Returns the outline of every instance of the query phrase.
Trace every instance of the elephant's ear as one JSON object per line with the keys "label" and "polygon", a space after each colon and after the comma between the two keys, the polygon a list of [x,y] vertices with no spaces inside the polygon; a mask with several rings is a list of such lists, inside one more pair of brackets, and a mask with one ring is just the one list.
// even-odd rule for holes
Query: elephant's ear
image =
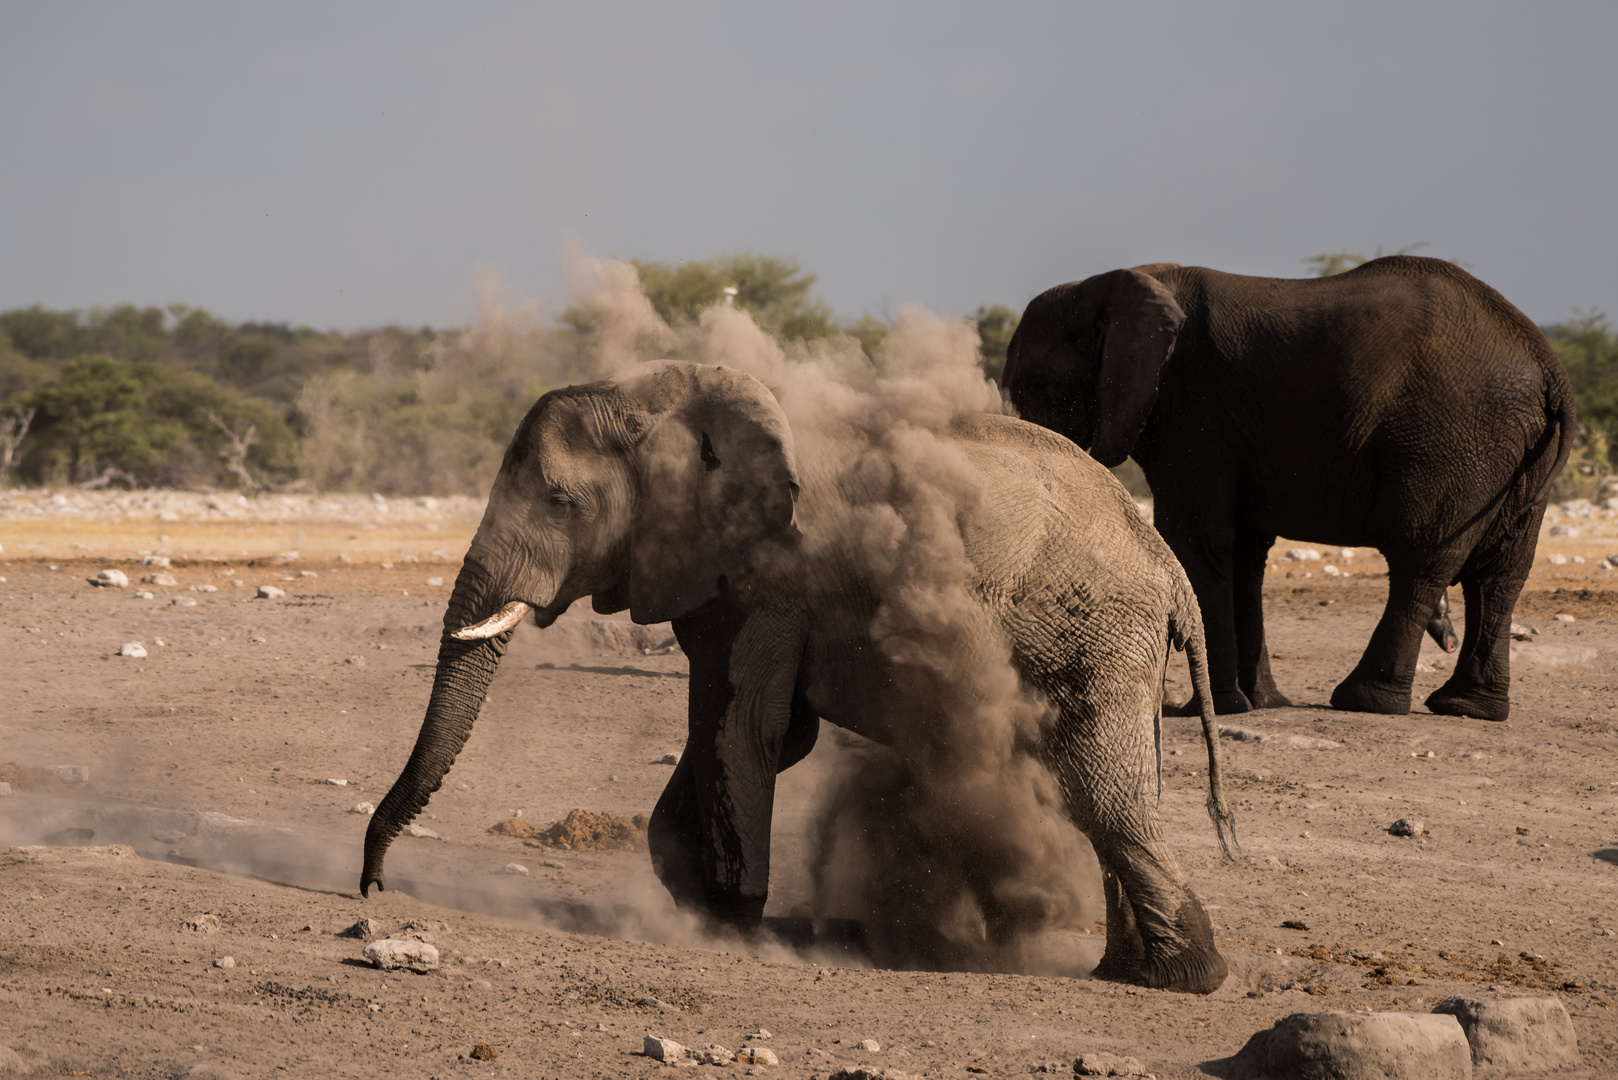
{"label": "elephant's ear", "polygon": [[1132,451],[1146,423],[1157,394],[1162,369],[1171,354],[1185,316],[1171,292],[1155,278],[1136,269],[1122,269],[1085,279],[1075,290],[1076,317],[1095,319],[1094,338],[1099,355],[1097,398],[1098,419],[1090,454],[1108,468],[1120,464]]}
{"label": "elephant's ear", "polygon": [[638,494],[632,532],[628,589],[631,617],[641,624],[665,621],[694,610],[736,582],[777,543],[797,538],[792,521],[798,482],[791,436],[784,413],[768,388],[756,378],[734,369],[663,361],[624,382],[623,391],[644,408],[645,431],[636,446]]}

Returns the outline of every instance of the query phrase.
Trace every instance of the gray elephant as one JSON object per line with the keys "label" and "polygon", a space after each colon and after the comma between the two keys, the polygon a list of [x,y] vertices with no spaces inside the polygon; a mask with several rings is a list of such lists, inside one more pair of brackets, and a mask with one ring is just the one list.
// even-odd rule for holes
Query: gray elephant
{"label": "gray elephant", "polygon": [[[664,361],[616,378],[548,393],[526,414],[507,451],[448,606],[432,693],[414,751],[368,825],[360,890],[383,886],[388,845],[436,791],[470,732],[512,630],[530,610],[542,628],[585,595],[602,614],[628,608],[637,623],[670,620],[691,666],[687,747],[651,818],[650,842],[655,871],[679,904],[723,923],[749,928],[761,921],[769,880],[770,830],[776,776],[812,750],[820,718],[883,743],[895,715],[923,716],[946,707],[947,677],[888,653],[871,635],[886,600],[850,548],[848,506],[882,506],[894,489],[894,477],[827,444],[800,462],[783,408],[763,382],[734,369]],[[955,422],[938,446],[975,488],[946,517],[973,577],[967,618],[988,632],[954,659],[967,666],[999,640],[1019,676],[1057,710],[1040,746],[1073,816],[1107,871],[1107,943],[1100,974],[1159,987],[1210,993],[1227,973],[1206,915],[1165,844],[1156,811],[1158,721],[1168,648],[1187,649],[1194,683],[1208,699],[1200,620],[1190,585],[1170,552],[1110,474],[1065,439],[1005,415],[971,415]],[[1230,814],[1221,794],[1212,711],[1207,710],[1210,806],[1222,843]]]}
{"label": "gray elephant", "polygon": [[1459,581],[1465,602],[1465,633],[1453,675],[1425,701],[1432,712],[1504,721],[1509,713],[1509,630],[1513,608],[1529,571],[1550,485],[1568,457],[1575,432],[1574,394],[1558,357],[1537,327],[1498,293],[1453,263],[1395,255],[1328,278],[1294,280],[1248,277],[1165,263],[1113,271],[1053,288],[1031,301],[1009,347],[1002,383],[1021,416],[1066,435],[1111,467],[1134,455],[1156,497],[1156,523],[1195,586],[1204,618],[1215,704],[1219,713],[1290,704],[1272,677],[1262,615],[1262,584],[1268,551],[1277,536],[1380,549],[1389,563],[1389,595],[1385,612],[1357,666],[1332,692],[1335,708],[1393,714],[1408,712],[1421,634],[1427,626],[1447,649],[1439,604],[1447,587]]}

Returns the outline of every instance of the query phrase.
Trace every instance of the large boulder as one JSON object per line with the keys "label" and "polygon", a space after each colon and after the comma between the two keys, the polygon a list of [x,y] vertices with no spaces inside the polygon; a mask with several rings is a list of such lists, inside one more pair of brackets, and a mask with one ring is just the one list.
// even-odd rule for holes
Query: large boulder
{"label": "large boulder", "polygon": [[1332,1012],[1288,1015],[1268,1030],[1256,1033],[1235,1057],[1227,1060],[1225,1076],[1249,1080],[1471,1080],[1473,1056],[1459,1021],[1446,1014]]}
{"label": "large boulder", "polygon": [[1533,996],[1482,998],[1456,996],[1445,1000],[1435,1007],[1434,1013],[1454,1016],[1460,1024],[1471,1048],[1473,1062],[1480,1066],[1539,1071],[1579,1065],[1581,1061],[1571,1020],[1561,1001],[1554,996]]}

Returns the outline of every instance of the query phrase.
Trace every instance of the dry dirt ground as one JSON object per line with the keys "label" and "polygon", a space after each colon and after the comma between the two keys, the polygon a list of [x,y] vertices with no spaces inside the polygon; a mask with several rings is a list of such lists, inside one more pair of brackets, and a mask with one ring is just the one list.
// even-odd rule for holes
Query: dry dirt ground
{"label": "dry dirt ground", "polygon": [[[1050,934],[1028,951],[1027,975],[873,970],[843,944],[713,941],[673,911],[641,851],[606,854],[538,849],[486,830],[517,812],[541,827],[576,807],[626,816],[650,811],[683,740],[684,656],[659,650],[667,631],[572,613],[551,630],[520,629],[471,741],[420,823],[442,838],[400,838],[389,858],[390,891],[363,901],[355,893],[366,817],[353,807],[380,799],[409,752],[425,704],[444,600],[477,515],[476,505],[360,501],[207,508],[178,498],[102,509],[14,502],[0,529],[0,762],[10,763],[12,795],[0,799],[0,1058],[41,1076],[505,1075],[559,1077],[649,1075],[668,1068],[638,1054],[648,1032],[692,1045],[768,1045],[782,1060],[766,1074],[805,1078],[857,1063],[931,1076],[1017,1075],[1090,1049],[1132,1054],[1160,1077],[1192,1077],[1285,1014],[1330,1008],[1424,1010],[1451,993],[1538,988],[1565,1001],[1591,1076],[1618,1073],[1618,771],[1615,750],[1618,587],[1594,564],[1616,542],[1549,534],[1516,620],[1540,632],[1514,647],[1515,711],[1509,723],[1334,713],[1323,702],[1366,642],[1386,590],[1371,552],[1343,561],[1352,576],[1324,577],[1321,562],[1276,561],[1266,595],[1278,681],[1302,706],[1237,718],[1237,726],[1275,739],[1221,739],[1244,857],[1222,862],[1204,811],[1204,758],[1194,720],[1166,720],[1163,811],[1175,851],[1209,909],[1232,975],[1204,999],[1085,980],[1101,939],[1082,927]],[[830,731],[808,760],[782,777],[770,915],[805,914],[809,823],[847,740]],[[444,965],[429,975],[382,973],[361,962],[362,941],[336,935],[359,919],[433,940]],[[175,586],[140,584],[139,551],[167,551]],[[1448,659],[1426,644],[1416,700],[1441,683]],[[128,573],[130,589],[96,589],[85,581],[105,567]],[[1424,821],[1427,836],[1394,838],[1387,827],[1398,817]],[[286,589],[282,599],[253,599],[259,583]],[[130,640],[145,644],[145,659],[114,655]],[[493,1063],[469,1060],[478,1042],[499,1052]],[[1183,661],[1171,693],[1186,695]]]}

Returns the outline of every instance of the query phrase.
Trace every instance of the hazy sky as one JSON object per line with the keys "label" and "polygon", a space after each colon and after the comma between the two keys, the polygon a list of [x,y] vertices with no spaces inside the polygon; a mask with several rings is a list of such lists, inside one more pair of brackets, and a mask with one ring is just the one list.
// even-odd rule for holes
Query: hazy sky
{"label": "hazy sky", "polygon": [[839,314],[883,313],[908,300],[959,313],[993,300],[1017,306],[1051,284],[1119,266],[1164,259],[1253,274],[1300,276],[1309,253],[1431,242],[1421,253],[1458,258],[1542,323],[1592,305],[1618,314],[1618,3],[1312,3],[794,4],[34,3],[0,0],[0,306],[189,302],[231,319],[282,319],[324,327],[465,322],[473,310],[475,268],[491,263],[521,292],[554,302],[563,290],[558,258],[569,236],[594,253],[671,260],[742,249],[799,257]]}

